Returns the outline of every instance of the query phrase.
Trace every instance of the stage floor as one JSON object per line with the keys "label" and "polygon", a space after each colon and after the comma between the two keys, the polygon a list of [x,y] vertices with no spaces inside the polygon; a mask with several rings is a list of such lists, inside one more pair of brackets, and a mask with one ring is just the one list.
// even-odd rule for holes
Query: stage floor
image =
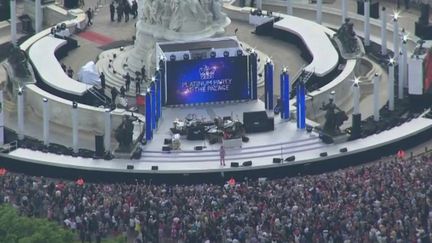
{"label": "stage floor", "polygon": [[[173,121],[176,119],[184,120],[188,114],[194,114],[198,118],[206,118],[212,120],[217,117],[231,116],[233,119],[238,120],[243,123],[243,112],[254,111],[265,111],[264,103],[261,100],[253,101],[234,103],[214,104],[210,105],[182,107],[168,108],[163,108],[163,117],[154,133],[153,139],[147,145],[143,146],[143,153],[144,157],[148,152],[160,152],[164,143],[164,139],[169,138],[173,135],[170,130],[173,126]],[[316,134],[306,134],[305,131],[297,129],[295,120],[287,121],[280,120],[280,116],[274,116],[274,131],[246,134],[251,139],[246,143],[242,143],[242,149],[266,146],[270,144],[278,144],[282,145],[290,141],[309,139],[318,135]],[[210,144],[206,140],[194,141],[187,140],[185,136],[182,136],[181,143],[181,151],[171,151],[171,153],[177,153],[193,151],[195,146],[205,146],[204,152],[218,150],[222,143]],[[267,112],[268,117],[273,116],[273,112]],[[240,150],[238,149],[230,149],[233,150]]]}

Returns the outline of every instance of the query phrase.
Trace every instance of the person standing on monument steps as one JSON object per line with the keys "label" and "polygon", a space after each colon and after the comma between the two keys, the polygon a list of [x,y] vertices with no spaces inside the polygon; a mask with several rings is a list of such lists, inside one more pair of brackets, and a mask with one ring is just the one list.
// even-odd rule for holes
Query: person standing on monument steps
{"label": "person standing on monument steps", "polygon": [[221,166],[225,166],[225,150],[223,145],[222,144],[219,151],[220,157],[220,164]]}
{"label": "person standing on monument steps", "polygon": [[89,26],[93,25],[93,22],[92,17],[93,19],[93,13],[91,8],[90,8],[86,11],[87,19],[88,19],[87,26]]}
{"label": "person standing on monument steps", "polygon": [[131,80],[131,78],[128,72],[125,77],[125,83],[126,91],[129,91]]}
{"label": "person standing on monument steps", "polygon": [[115,13],[115,9],[114,2],[111,2],[110,7],[110,14],[111,22],[113,22],[116,20],[114,19]]}

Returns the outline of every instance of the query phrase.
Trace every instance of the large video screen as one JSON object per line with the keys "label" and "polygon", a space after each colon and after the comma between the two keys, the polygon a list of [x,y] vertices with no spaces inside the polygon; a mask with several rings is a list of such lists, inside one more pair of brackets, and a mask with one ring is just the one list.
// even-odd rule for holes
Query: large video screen
{"label": "large video screen", "polygon": [[194,60],[173,61],[167,62],[167,105],[172,105],[189,104],[211,102],[219,101],[242,100],[249,99],[249,94],[247,68],[247,56],[240,56],[238,57],[228,57]]}

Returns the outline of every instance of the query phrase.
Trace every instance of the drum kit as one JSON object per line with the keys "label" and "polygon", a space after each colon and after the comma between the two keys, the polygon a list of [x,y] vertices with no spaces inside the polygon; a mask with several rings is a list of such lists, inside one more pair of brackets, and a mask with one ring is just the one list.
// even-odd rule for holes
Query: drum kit
{"label": "drum kit", "polygon": [[207,139],[211,145],[212,144],[222,142],[222,139],[241,138],[245,133],[242,123],[238,119],[234,120],[230,116],[226,117],[217,117],[212,121],[205,118],[199,118],[194,114],[188,114],[183,120],[178,118],[174,120],[172,129],[170,129],[173,135],[172,139],[174,144],[174,136],[176,136],[176,141],[180,142],[180,136],[186,135],[188,140],[200,140]]}

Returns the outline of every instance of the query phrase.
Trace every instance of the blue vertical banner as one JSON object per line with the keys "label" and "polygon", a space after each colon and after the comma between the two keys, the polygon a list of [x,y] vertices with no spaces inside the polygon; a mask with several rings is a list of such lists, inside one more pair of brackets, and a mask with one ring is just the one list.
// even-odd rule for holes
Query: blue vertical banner
{"label": "blue vertical banner", "polygon": [[161,74],[160,70],[157,70],[155,73],[156,92],[156,122],[158,122],[160,117],[161,117],[161,101],[162,103],[161,96]]}
{"label": "blue vertical banner", "polygon": [[297,127],[300,129],[305,129],[306,127],[306,109],[305,98],[306,92],[305,85],[302,79],[297,83],[296,92],[296,97],[297,117]]}
{"label": "blue vertical banner", "polygon": [[146,121],[145,119],[146,124],[145,129],[146,127],[146,140],[149,141],[152,139],[152,127],[151,120],[152,122],[151,111],[151,93],[149,89],[148,88],[146,95],[146,105],[145,103],[146,111],[146,115],[145,113]]}
{"label": "blue vertical banner", "polygon": [[257,99],[257,82],[258,84],[257,80],[258,76],[257,71],[257,55],[253,50],[253,52],[249,54],[249,72],[250,92],[250,99],[255,100]]}
{"label": "blue vertical banner", "polygon": [[156,86],[154,81],[152,81],[151,85],[150,83],[151,101],[151,125],[152,129],[155,129],[156,127]]}
{"label": "blue vertical banner", "polygon": [[267,60],[267,61],[264,68],[265,76],[265,108],[268,110],[273,110],[273,65],[270,60]]}
{"label": "blue vertical banner", "polygon": [[281,119],[289,119],[290,117],[290,106],[289,102],[290,98],[290,89],[289,76],[288,71],[284,68],[280,76],[280,95],[281,109],[280,116],[281,114]]}
{"label": "blue vertical banner", "polygon": [[159,62],[159,69],[160,77],[161,93],[160,91],[161,96],[160,101],[161,99],[161,106],[164,105],[165,105],[166,99],[165,91],[166,87],[165,79],[166,75],[166,64],[163,58]]}

